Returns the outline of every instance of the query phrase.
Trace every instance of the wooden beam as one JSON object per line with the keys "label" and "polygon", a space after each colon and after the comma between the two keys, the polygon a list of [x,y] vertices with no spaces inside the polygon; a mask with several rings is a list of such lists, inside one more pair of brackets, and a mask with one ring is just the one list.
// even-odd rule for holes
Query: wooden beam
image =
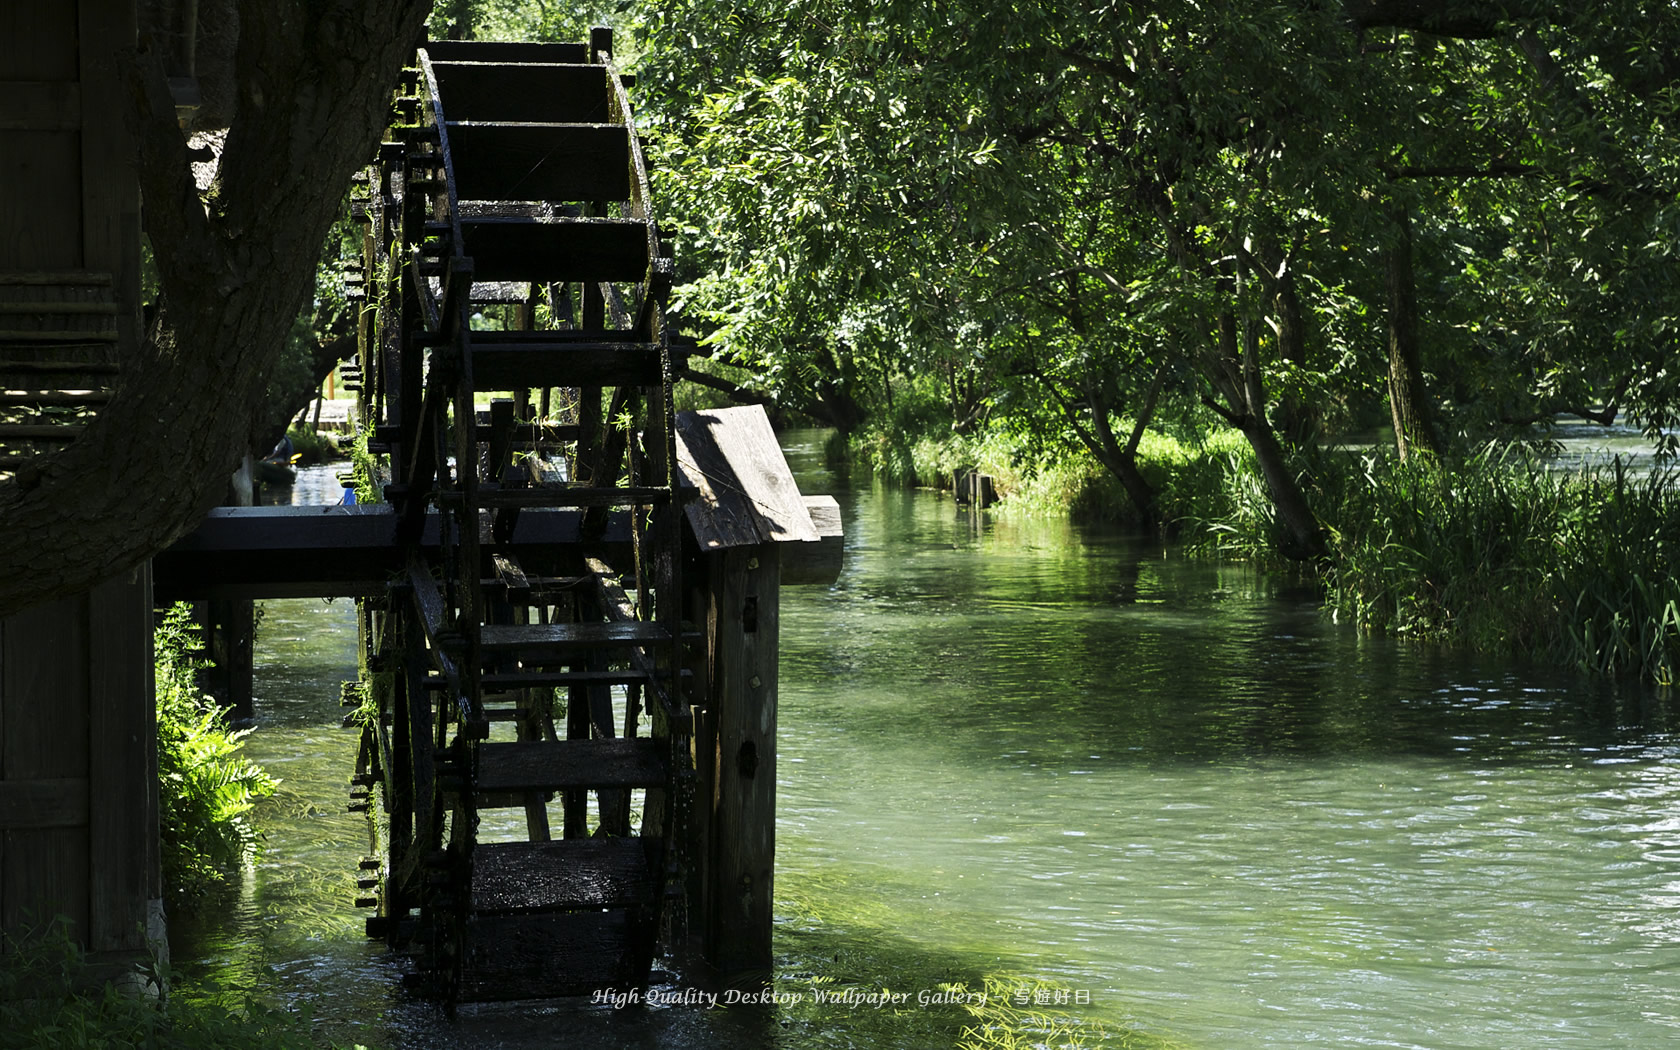
{"label": "wooden beam", "polygon": [[447,126],[459,199],[570,202],[628,199],[630,193],[628,128],[616,124],[499,123],[452,122]]}
{"label": "wooden beam", "polygon": [[827,495],[806,495],[803,500],[819,538],[813,542],[790,542],[780,546],[780,581],[782,585],[829,585],[837,580],[843,567],[844,555],[844,532],[840,507],[834,497]]}
{"label": "wooden beam", "polygon": [[648,270],[647,224],[639,221],[601,218],[549,219],[476,217],[461,220],[465,253],[475,260],[475,276],[482,281],[529,281],[546,282],[597,281],[640,281]]}
{"label": "wooden beam", "polygon": [[125,117],[130,86],[124,79],[122,55],[135,46],[138,34],[135,0],[77,0],[80,35],[79,63],[83,112],[80,146],[83,268],[113,274],[116,301],[122,309],[116,324],[120,360],[131,359],[141,336],[140,193],[133,131]]}
{"label": "wooden beam", "polygon": [[588,46],[577,43],[547,43],[525,42],[510,43],[482,41],[429,41],[424,46],[434,63],[443,61],[488,63],[499,65],[510,63],[548,63],[559,64],[584,63],[589,61]]}
{"label": "wooden beam", "polygon": [[[154,559],[155,589],[158,602],[229,597],[294,597],[383,596],[386,582],[407,569],[400,548],[393,544],[398,516],[388,504],[355,506],[216,508],[191,533]],[[581,534],[582,511],[530,509],[522,511],[505,551],[512,553],[529,574],[564,576],[586,551],[622,561],[632,553],[629,511],[613,512],[604,535],[585,542]],[[420,542],[428,560],[437,560],[440,515],[434,510],[424,520]],[[493,565],[485,565],[484,576],[493,575]]]}
{"label": "wooden beam", "polygon": [[89,737],[88,597],[83,594],[26,610],[0,621],[0,726],[0,772],[8,783],[78,781],[82,788],[29,786],[7,789],[24,793],[14,797],[14,807],[40,804],[53,811],[45,827],[5,829],[0,879],[0,928],[17,931],[61,912],[82,930],[89,918],[90,845],[87,824],[86,785],[90,770]]}
{"label": "wooden beam", "polygon": [[432,66],[448,119],[458,121],[536,122],[561,120],[578,123],[599,123],[608,120],[606,69],[598,65],[564,64],[556,62],[474,61],[440,60],[435,43],[431,48],[434,59]]}

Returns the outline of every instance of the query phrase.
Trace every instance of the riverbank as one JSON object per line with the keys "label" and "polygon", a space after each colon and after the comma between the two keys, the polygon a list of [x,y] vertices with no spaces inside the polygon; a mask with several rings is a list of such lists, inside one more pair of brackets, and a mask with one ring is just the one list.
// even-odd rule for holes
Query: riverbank
{"label": "riverbank", "polygon": [[[1324,556],[1291,566],[1320,582],[1330,614],[1364,629],[1543,660],[1598,674],[1630,675],[1668,686],[1680,664],[1680,586],[1672,560],[1680,545],[1680,491],[1675,470],[1646,462],[1536,453],[1520,445],[1489,445],[1453,458],[1399,461],[1389,449],[1316,452],[1303,473],[1304,487],[1324,528]],[[966,471],[990,475],[1003,516],[1056,516],[1154,530],[1193,549],[1280,565],[1284,534],[1251,452],[1234,430],[1187,438],[1146,431],[1137,448],[1137,469],[1156,494],[1153,522],[1146,521],[1115,478],[1089,452],[994,430],[979,436],[890,434],[878,429],[827,446],[828,456],[892,484],[948,489]]]}

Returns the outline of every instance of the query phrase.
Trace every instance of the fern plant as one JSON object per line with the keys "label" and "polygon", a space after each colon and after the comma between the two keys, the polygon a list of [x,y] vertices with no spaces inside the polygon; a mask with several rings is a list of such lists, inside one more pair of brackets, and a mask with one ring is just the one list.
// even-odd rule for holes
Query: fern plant
{"label": "fern plant", "polygon": [[164,882],[172,897],[189,897],[220,880],[254,850],[257,837],[248,815],[258,799],[272,795],[278,782],[241,752],[246,731],[233,731],[222,708],[199,691],[195,672],[203,665],[189,606],[181,602],[172,608],[157,627],[154,638],[162,860]]}

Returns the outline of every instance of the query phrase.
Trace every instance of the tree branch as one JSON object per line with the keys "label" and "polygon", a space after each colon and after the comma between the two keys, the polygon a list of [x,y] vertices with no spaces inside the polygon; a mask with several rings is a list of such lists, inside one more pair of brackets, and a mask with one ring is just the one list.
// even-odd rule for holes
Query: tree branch
{"label": "tree branch", "polygon": [[1537,165],[1508,162],[1493,162],[1485,165],[1462,165],[1410,166],[1389,172],[1387,176],[1390,181],[1429,178],[1497,178],[1530,177],[1546,174],[1545,170]]}
{"label": "tree branch", "polygon": [[686,367],[680,370],[679,378],[720,391],[741,403],[771,406],[776,403],[772,397],[746,388],[721,377]]}
{"label": "tree branch", "polygon": [[1058,48],[1057,53],[1080,69],[1101,74],[1115,80],[1126,87],[1135,87],[1138,80],[1137,73],[1123,63],[1110,59],[1101,58],[1084,52],[1069,48]]}

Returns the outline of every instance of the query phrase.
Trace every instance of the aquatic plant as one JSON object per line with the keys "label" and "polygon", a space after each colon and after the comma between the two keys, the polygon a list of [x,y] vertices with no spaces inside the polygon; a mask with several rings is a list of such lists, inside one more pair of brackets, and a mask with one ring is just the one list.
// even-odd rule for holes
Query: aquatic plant
{"label": "aquatic plant", "polygon": [[195,672],[203,664],[189,605],[178,603],[164,616],[154,635],[160,832],[165,889],[175,898],[189,897],[221,879],[253,850],[258,836],[247,817],[256,800],[273,794],[277,781],[241,753],[245,732],[230,728],[225,710],[199,690]]}
{"label": "aquatic plant", "polygon": [[1569,473],[1548,469],[1548,464],[1521,449],[1489,445],[1460,463],[1406,462],[1382,454],[1362,458],[1358,469],[1324,472],[1320,485],[1323,513],[1332,530],[1332,551],[1326,570],[1331,609],[1364,627],[1491,650],[1526,653],[1599,673],[1634,673],[1659,682],[1671,682],[1680,652],[1680,585],[1673,577],[1673,552],[1680,547],[1680,496],[1672,469],[1635,474],[1622,460]]}
{"label": "aquatic plant", "polygon": [[972,1017],[974,1023],[964,1026],[957,1050],[1082,1050],[1087,1047],[1109,1047],[1121,1050],[1173,1050],[1179,1045],[1152,1033],[1127,1028],[1112,1030],[1098,1022],[1083,1020],[1066,1008],[1083,994],[1045,980],[987,977],[982,995],[970,997],[964,1008]]}
{"label": "aquatic plant", "polygon": [[179,996],[160,998],[154,989],[169,985],[166,965],[123,985],[95,980],[84,957],[60,920],[37,935],[0,945],[0,1045],[17,1050],[123,1050],[140,1047],[157,1050],[315,1050],[308,1014],[280,1011],[247,997],[217,1002]]}

